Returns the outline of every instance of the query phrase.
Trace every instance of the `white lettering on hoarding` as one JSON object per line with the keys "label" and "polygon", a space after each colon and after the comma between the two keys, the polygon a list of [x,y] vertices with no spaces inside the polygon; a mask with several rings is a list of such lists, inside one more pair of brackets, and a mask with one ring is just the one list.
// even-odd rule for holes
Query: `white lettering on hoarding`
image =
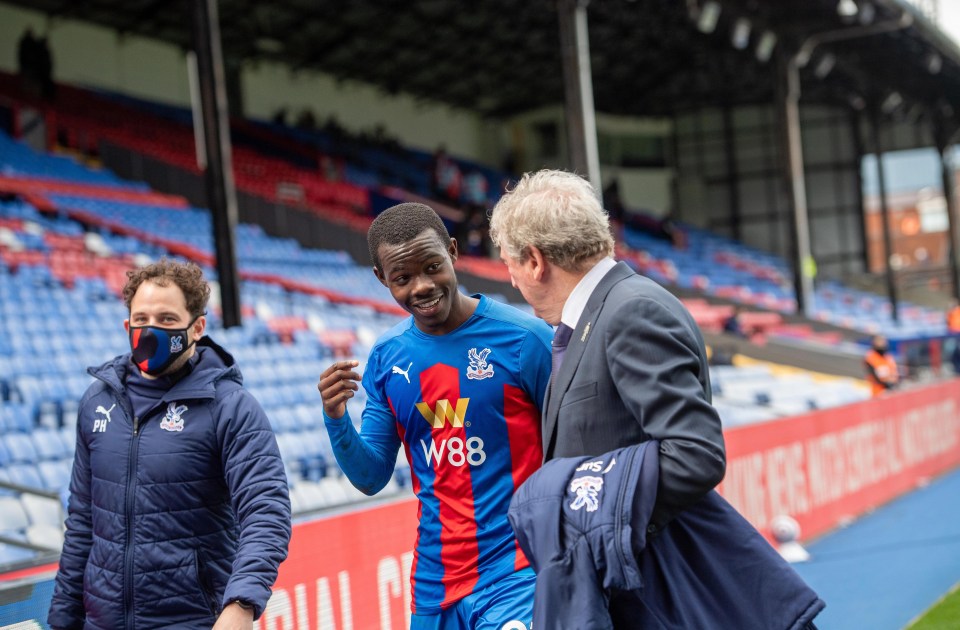
{"label": "white lettering on hoarding", "polygon": [[377,567],[378,598],[380,617],[380,630],[391,630],[392,626],[391,621],[391,600],[400,597],[402,593],[401,571],[398,561],[392,555],[381,559]]}
{"label": "white lettering on hoarding", "polygon": [[329,580],[326,576],[320,577],[316,580],[316,626],[312,625],[310,619],[311,612],[307,594],[307,584],[299,583],[294,586],[294,606],[286,589],[278,588],[274,590],[257,627],[263,630],[310,630],[314,627],[318,630],[353,630],[352,600],[350,589],[349,571],[340,571],[337,576],[340,602],[340,623],[337,622]]}
{"label": "white lettering on hoarding", "polygon": [[765,479],[767,480],[768,508],[765,512],[767,519],[784,514],[798,514],[806,512],[808,508],[807,487],[804,452],[802,443],[794,442],[784,446],[771,449],[765,453]]}
{"label": "white lettering on hoarding", "polygon": [[260,621],[264,630],[295,630],[294,615],[289,595],[285,589],[278,589],[273,591]]}
{"label": "white lettering on hoarding", "polygon": [[722,493],[735,508],[748,520],[753,523],[759,523],[764,522],[762,469],[763,459],[761,451],[733,459],[728,462],[726,475],[723,484]]}
{"label": "white lettering on hoarding", "polygon": [[[316,611],[317,626],[319,630],[336,630],[336,624],[331,591],[328,577],[320,577],[316,583]],[[305,628],[310,629],[309,619]],[[304,610],[307,611],[306,601],[304,603]],[[299,587],[304,585],[296,585]]]}
{"label": "white lettering on hoarding", "polygon": [[[309,610],[307,600],[307,591],[306,584],[301,583],[295,585],[294,589],[295,595],[296,608],[297,628],[310,628],[309,617]],[[326,578],[321,578],[317,583],[317,599],[320,612],[318,614],[319,618],[318,625],[323,626],[323,611],[328,609],[331,617],[330,621],[332,625],[332,605],[323,606],[322,592],[323,592],[322,586],[326,587]],[[328,600],[329,598],[329,588],[326,588],[326,594]]]}
{"label": "white lettering on hoarding", "polygon": [[394,600],[402,598],[405,623],[404,627],[409,630],[411,603],[410,577],[413,553],[408,552],[401,555],[399,560],[393,556],[385,556],[379,561],[377,569],[377,588],[381,630],[391,630],[392,626],[391,618],[396,607]]}
{"label": "white lettering on hoarding", "polygon": [[804,441],[795,441],[746,454],[728,461],[727,474],[722,486],[723,495],[751,522],[762,527],[779,514],[801,515],[860,492],[907,470],[956,450],[960,440],[960,421],[954,399],[945,399],[910,410],[897,417],[884,417],[820,435]]}
{"label": "white lettering on hoarding", "polygon": [[405,596],[404,597],[404,608],[405,630],[410,630],[410,614],[412,602],[411,581],[411,574],[413,558],[413,551],[401,554],[401,563]]}
{"label": "white lettering on hoarding", "polygon": [[341,614],[343,619],[342,630],[353,630],[353,624],[352,599],[351,595],[349,571],[342,571],[338,573],[338,583],[340,592],[341,606]]}

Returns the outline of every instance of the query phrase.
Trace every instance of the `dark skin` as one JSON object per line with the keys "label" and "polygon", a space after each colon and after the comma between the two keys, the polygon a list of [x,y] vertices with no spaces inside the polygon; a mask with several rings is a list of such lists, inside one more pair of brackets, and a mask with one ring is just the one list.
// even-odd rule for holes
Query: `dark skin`
{"label": "dark skin", "polygon": [[[464,323],[475,311],[478,300],[460,293],[453,265],[458,256],[457,243],[452,239],[449,247],[445,247],[440,237],[433,230],[427,229],[409,241],[396,245],[382,244],[378,251],[380,266],[373,269],[375,275],[390,291],[397,304],[413,316],[416,327],[425,334],[436,335],[448,334]],[[347,400],[353,397],[362,376],[353,369],[360,364],[353,359],[334,363],[321,374],[318,386],[327,416],[338,420],[345,414]]]}

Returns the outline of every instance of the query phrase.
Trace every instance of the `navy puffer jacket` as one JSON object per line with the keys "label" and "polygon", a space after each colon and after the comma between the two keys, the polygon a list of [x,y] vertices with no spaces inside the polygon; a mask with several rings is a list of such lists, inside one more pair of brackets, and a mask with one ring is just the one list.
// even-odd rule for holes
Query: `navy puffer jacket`
{"label": "navy puffer jacket", "polygon": [[291,535],[291,514],[287,483],[276,440],[263,409],[242,386],[241,375],[231,356],[205,336],[197,343],[198,358],[192,371],[167,392],[159,404],[143,417],[135,420],[124,383],[131,356],[125,355],[89,372],[98,379],[87,391],[80,404],[67,530],[48,622],[52,627],[108,630],[158,628],[210,628],[224,605],[238,598],[253,603],[258,617],[265,607]]}

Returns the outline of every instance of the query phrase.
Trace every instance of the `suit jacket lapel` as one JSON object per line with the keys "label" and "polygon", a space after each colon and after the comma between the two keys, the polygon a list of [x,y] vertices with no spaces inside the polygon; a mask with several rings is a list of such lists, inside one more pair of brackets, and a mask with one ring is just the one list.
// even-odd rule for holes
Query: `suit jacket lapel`
{"label": "suit jacket lapel", "polygon": [[592,293],[572,335],[560,369],[553,377],[547,392],[542,427],[545,460],[551,456],[555,441],[560,401],[569,387],[587,345],[590,341],[597,326],[597,320],[608,294],[615,284],[635,273],[624,263],[620,262],[605,275]]}

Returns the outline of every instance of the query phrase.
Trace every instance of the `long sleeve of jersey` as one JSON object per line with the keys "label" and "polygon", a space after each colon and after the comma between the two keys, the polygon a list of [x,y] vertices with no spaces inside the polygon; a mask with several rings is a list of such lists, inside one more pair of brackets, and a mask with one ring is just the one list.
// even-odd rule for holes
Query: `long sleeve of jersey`
{"label": "long sleeve of jersey", "polygon": [[341,469],[355,487],[365,494],[374,495],[386,485],[393,473],[401,441],[397,431],[396,420],[388,405],[374,387],[369,387],[365,377],[364,383],[368,398],[362,416],[361,430],[357,432],[347,412],[341,419],[332,419],[324,413],[324,421],[335,457]]}

